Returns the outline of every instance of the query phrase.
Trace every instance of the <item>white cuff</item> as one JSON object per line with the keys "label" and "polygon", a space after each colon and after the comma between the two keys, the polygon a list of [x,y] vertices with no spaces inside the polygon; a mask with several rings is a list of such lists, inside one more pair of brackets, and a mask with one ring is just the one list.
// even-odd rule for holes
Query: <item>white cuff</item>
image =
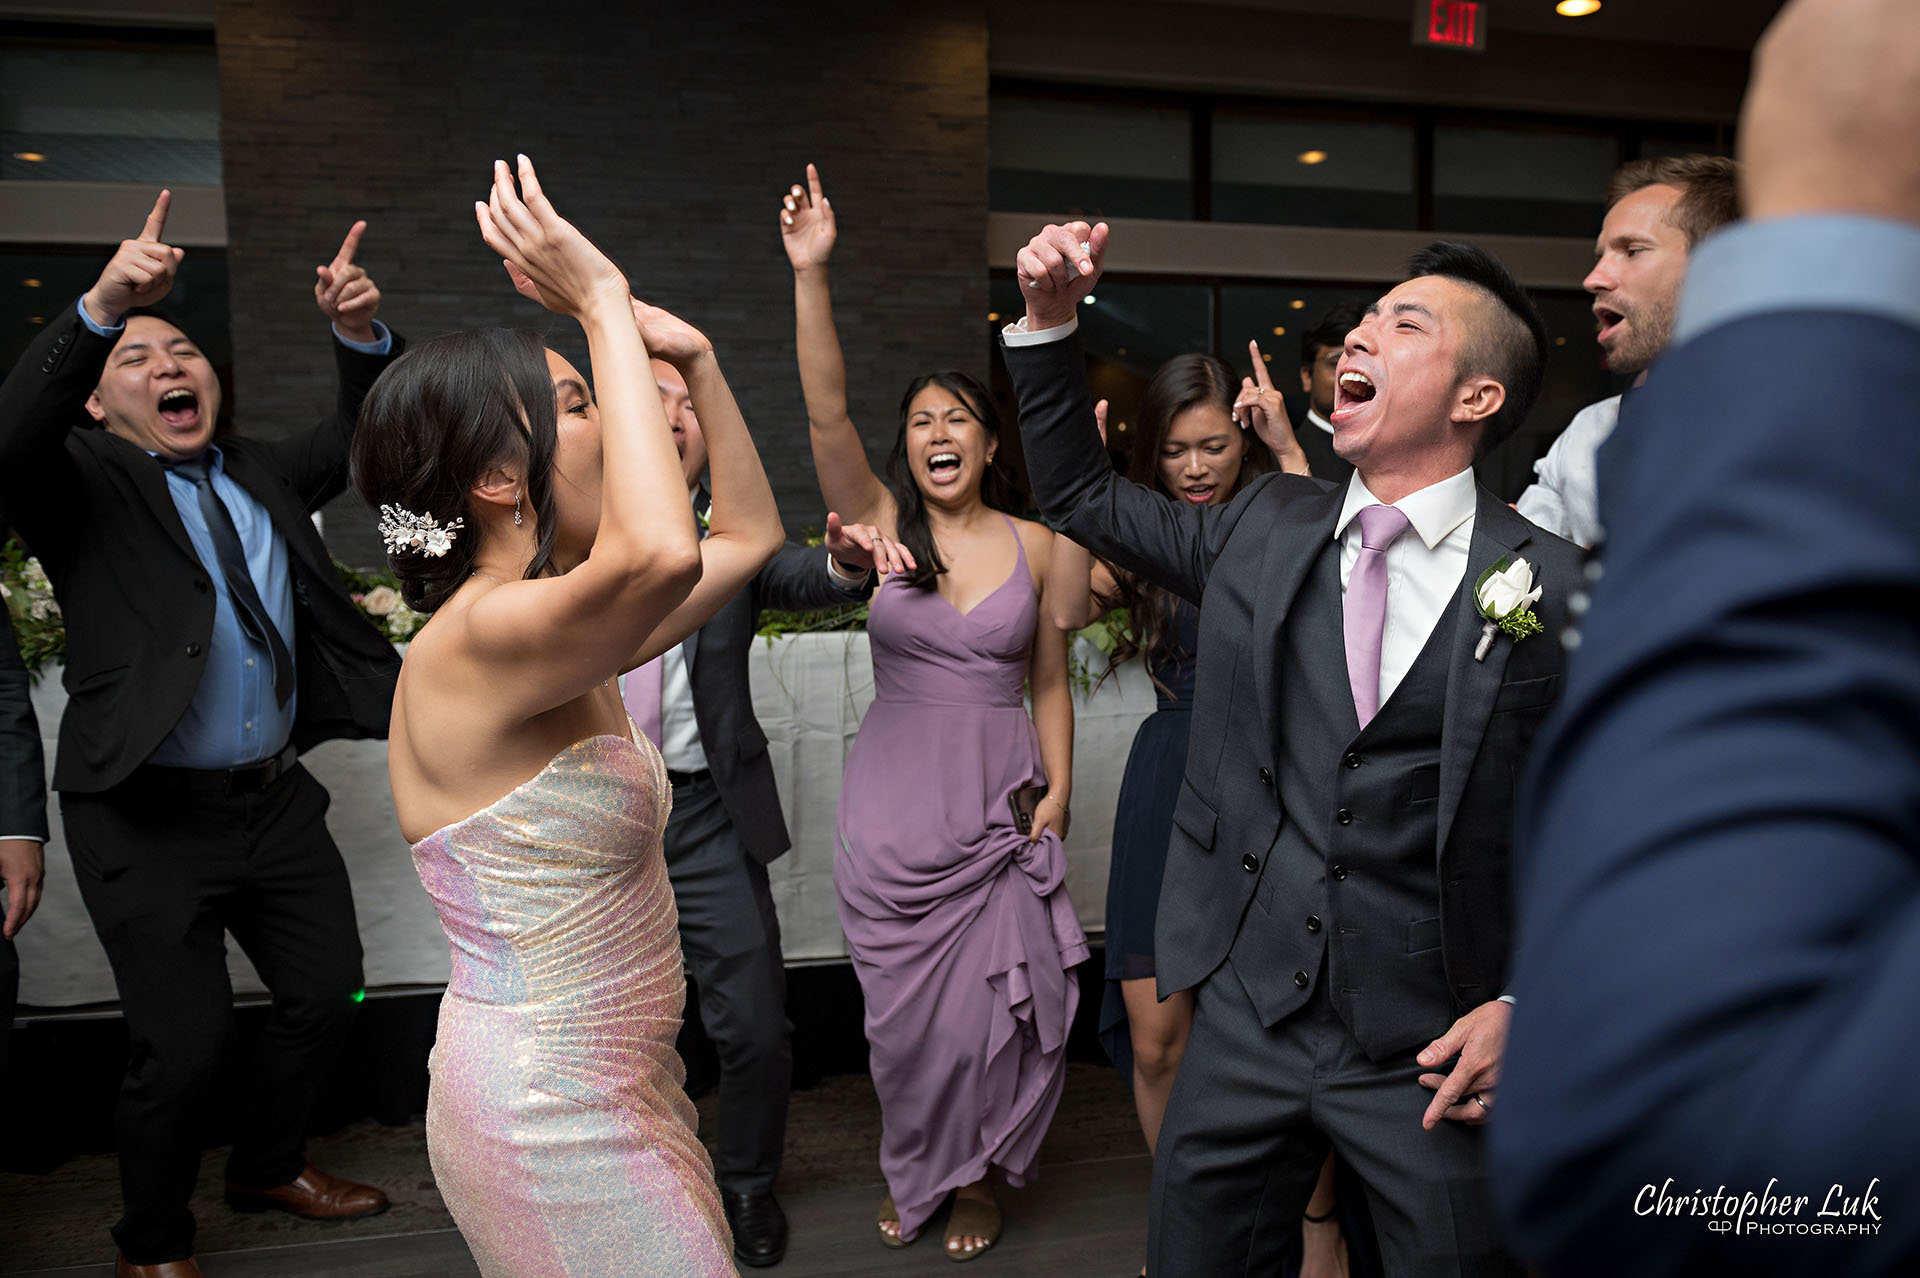
{"label": "white cuff", "polygon": [[0,834],[0,842],[15,841],[24,841],[43,845],[48,841],[41,836],[33,834]]}
{"label": "white cuff", "polygon": [[827,558],[828,573],[831,579],[838,588],[849,593],[859,592],[864,589],[871,574],[871,568],[855,577],[843,570],[830,551]]}
{"label": "white cuff", "polygon": [[1516,1000],[1511,994],[1503,994],[1498,996],[1496,1001],[1500,1001],[1512,1006],[1517,1005]]}
{"label": "white cuff", "polygon": [[1002,341],[1009,347],[1034,346],[1062,340],[1076,332],[1078,323],[1076,315],[1063,324],[1036,331],[1028,331],[1025,315],[1002,328]]}

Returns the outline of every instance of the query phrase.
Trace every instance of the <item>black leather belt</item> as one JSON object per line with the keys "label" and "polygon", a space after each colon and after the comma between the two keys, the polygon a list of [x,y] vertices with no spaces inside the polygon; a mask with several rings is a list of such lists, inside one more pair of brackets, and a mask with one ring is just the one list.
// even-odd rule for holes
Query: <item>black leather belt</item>
{"label": "black leather belt", "polygon": [[685,772],[667,768],[667,777],[671,787],[677,787],[705,782],[710,780],[711,775],[710,770],[703,769],[695,772]]}
{"label": "black leather belt", "polygon": [[145,764],[134,776],[142,783],[166,788],[227,795],[255,794],[266,790],[295,766],[298,760],[298,750],[291,743],[277,754],[260,762],[228,769],[194,769]]}

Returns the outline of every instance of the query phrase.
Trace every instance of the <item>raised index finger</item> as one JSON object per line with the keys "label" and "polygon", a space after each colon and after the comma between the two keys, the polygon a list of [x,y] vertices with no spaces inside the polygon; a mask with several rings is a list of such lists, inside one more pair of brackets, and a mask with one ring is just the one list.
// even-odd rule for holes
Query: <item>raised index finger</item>
{"label": "raised index finger", "polygon": [[1256,339],[1249,341],[1249,347],[1252,358],[1254,380],[1261,391],[1270,391],[1274,389],[1270,380],[1266,365]]}
{"label": "raised index finger", "polygon": [[823,200],[823,194],[821,182],[816,167],[812,162],[806,166],[806,172],[809,198],[812,205],[816,207],[820,206]]}
{"label": "raised index finger", "polygon": [[331,265],[336,272],[351,264],[367,225],[363,219],[354,223],[345,237]]}
{"label": "raised index finger", "polygon": [[159,194],[153,207],[146,219],[142,232],[137,238],[145,242],[161,242],[168,213],[170,208],[171,196],[170,190],[163,189]]}

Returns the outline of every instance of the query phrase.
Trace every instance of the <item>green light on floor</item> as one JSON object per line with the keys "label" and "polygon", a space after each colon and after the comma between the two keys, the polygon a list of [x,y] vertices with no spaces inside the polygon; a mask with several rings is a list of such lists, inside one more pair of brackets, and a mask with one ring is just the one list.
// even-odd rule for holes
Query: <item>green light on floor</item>
{"label": "green light on floor", "polygon": [[364,1002],[366,995],[366,989],[362,988],[355,991],[351,996],[351,1000],[356,1003]]}

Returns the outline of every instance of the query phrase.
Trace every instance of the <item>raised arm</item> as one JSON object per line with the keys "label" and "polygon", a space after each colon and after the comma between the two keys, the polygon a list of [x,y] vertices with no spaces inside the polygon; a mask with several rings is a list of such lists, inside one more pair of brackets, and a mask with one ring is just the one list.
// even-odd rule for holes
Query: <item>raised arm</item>
{"label": "raised arm", "polygon": [[[1054,625],[1068,633],[1091,625],[1109,610],[1105,601],[1116,595],[1116,585],[1110,569],[1084,548],[1064,536],[1055,538],[1049,561],[1043,597]],[[1102,399],[1093,408],[1102,443],[1106,441],[1107,400]]]}
{"label": "raised arm", "polygon": [[688,395],[708,445],[712,503],[707,536],[700,543],[702,574],[698,585],[640,646],[627,668],[633,668],[672,648],[710,619],[735,594],[745,587],[785,542],[781,518],[761,461],[738,406],[705,336],[670,313],[635,300],[632,311],[647,350],[675,366],[687,383]]}
{"label": "raised arm", "polygon": [[815,468],[826,505],[852,522],[875,524],[891,537],[895,530],[895,508],[890,492],[872,468],[863,443],[849,415],[844,360],[833,318],[827,267],[837,236],[837,224],[814,165],[807,165],[807,187],[793,186],[785,197],[781,214],[782,242],[794,271],[797,355]]}
{"label": "raised arm", "polygon": [[1080,223],[1045,228],[1017,257],[1020,282],[1028,311],[1018,330],[1003,334],[1005,363],[1014,386],[1031,487],[1049,526],[1100,556],[1197,603],[1215,559],[1249,504],[1270,477],[1263,476],[1224,507],[1177,504],[1116,474],[1100,440],[1077,336],[1076,306],[1098,279],[1108,228]]}
{"label": "raised arm", "polygon": [[505,165],[497,163],[490,201],[474,207],[486,243],[530,280],[548,309],[577,318],[585,329],[598,391],[601,443],[601,504],[596,537],[586,560],[560,575],[506,582],[487,591],[459,616],[465,627],[454,636],[484,668],[514,671],[513,679],[498,681],[491,693],[511,716],[526,717],[572,700],[628,667],[637,648],[682,603],[701,576],[698,536],[687,513],[685,482],[631,302],[628,283],[617,267],[555,211],[540,187],[532,165],[523,155],[518,161],[519,191]]}
{"label": "raised arm", "polygon": [[1295,435],[1282,398],[1271,382],[1266,363],[1256,340],[1249,341],[1253,375],[1245,379],[1233,405],[1233,418],[1249,427],[1272,454],[1283,473],[1306,476],[1311,474],[1309,462]]}

